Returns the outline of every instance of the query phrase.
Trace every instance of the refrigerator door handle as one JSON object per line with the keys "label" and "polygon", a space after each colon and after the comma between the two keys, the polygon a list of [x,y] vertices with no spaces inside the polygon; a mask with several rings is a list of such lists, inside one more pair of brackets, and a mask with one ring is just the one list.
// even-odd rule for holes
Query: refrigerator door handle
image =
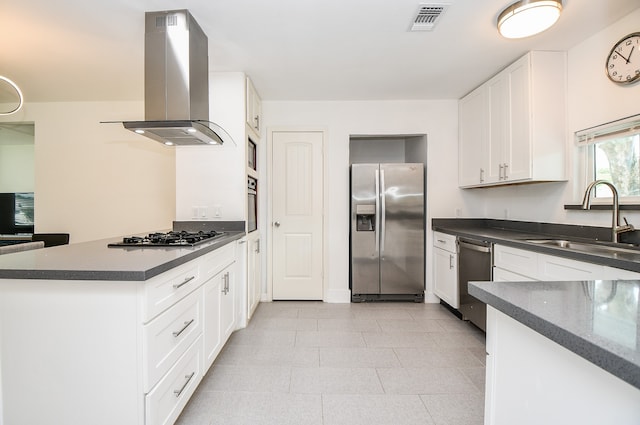
{"label": "refrigerator door handle", "polygon": [[375,172],[375,231],[374,235],[375,239],[375,252],[378,253],[380,249],[379,227],[380,223],[380,191],[379,170],[376,169]]}
{"label": "refrigerator door handle", "polygon": [[386,202],[385,197],[386,193],[385,178],[385,174],[384,170],[380,170],[380,190],[379,194],[381,199],[381,232],[380,241],[381,239],[380,245],[381,245],[380,249],[381,255],[384,254],[385,248],[386,219]]}

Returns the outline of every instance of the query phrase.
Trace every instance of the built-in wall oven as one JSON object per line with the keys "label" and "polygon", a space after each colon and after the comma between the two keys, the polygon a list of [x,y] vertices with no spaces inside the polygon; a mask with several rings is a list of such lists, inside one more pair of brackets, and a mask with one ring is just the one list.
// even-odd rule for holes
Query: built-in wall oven
{"label": "built-in wall oven", "polygon": [[257,192],[257,179],[248,176],[247,197],[247,232],[251,232],[257,230],[258,205]]}

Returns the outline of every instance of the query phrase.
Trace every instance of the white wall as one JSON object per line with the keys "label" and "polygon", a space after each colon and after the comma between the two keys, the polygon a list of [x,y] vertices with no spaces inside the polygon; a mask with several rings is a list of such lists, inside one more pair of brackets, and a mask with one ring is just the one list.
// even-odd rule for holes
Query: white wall
{"label": "white wall", "polygon": [[[580,43],[568,51],[568,120],[567,149],[569,161],[568,175],[571,179],[566,183],[537,184],[465,191],[463,197],[466,203],[481,200],[484,206],[484,215],[491,218],[505,218],[505,209],[509,218],[517,220],[589,225],[608,227],[611,225],[611,211],[565,211],[562,205],[580,203],[583,183],[577,180],[574,172],[575,166],[573,132],[639,113],[640,83],[625,87],[616,85],[609,81],[605,74],[605,60],[612,46],[625,35],[637,31],[640,20],[640,8],[616,23]],[[640,226],[640,212],[628,212],[623,213],[636,227]]]}
{"label": "white wall", "polygon": [[[361,134],[389,135],[406,134],[427,134],[429,164],[427,168],[427,219],[429,224],[432,217],[449,217],[455,215],[455,206],[459,206],[464,214],[473,214],[474,210],[468,210],[457,187],[457,100],[437,100],[433,101],[397,101],[275,102],[263,102],[263,114],[268,133],[270,127],[298,127],[326,129],[325,162],[328,166],[325,175],[328,196],[326,200],[328,214],[325,245],[329,246],[327,261],[329,293],[325,295],[325,300],[333,302],[349,302],[348,280],[349,256],[349,136]],[[427,291],[432,293],[431,264],[431,232],[427,232]]]}
{"label": "white wall", "polygon": [[21,143],[17,144],[0,144],[0,192],[4,193],[13,192],[33,192],[35,185],[34,154],[34,143],[28,144]]}
{"label": "white wall", "polygon": [[35,232],[65,232],[71,234],[71,243],[170,228],[175,215],[175,154],[173,150],[151,140],[124,130],[121,124],[100,124],[100,121],[109,121],[144,118],[143,102],[72,102],[68,103],[28,103],[16,114],[1,118],[6,122],[26,121],[35,123]]}
{"label": "white wall", "polygon": [[[246,214],[246,183],[245,154],[246,150],[245,115],[245,74],[240,72],[211,72],[209,80],[210,102],[210,119],[225,129],[236,143],[221,146],[183,147],[177,148],[176,157],[176,220],[201,220],[244,221]],[[200,207],[201,214],[197,218],[193,213],[194,207]],[[215,216],[216,211],[220,216]]]}

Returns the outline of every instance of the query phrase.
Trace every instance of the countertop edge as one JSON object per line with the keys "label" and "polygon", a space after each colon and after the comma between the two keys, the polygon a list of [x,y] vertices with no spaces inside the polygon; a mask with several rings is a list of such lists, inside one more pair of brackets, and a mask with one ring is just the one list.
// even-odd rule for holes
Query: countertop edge
{"label": "countertop edge", "polygon": [[556,343],[640,390],[640,367],[617,354],[557,324],[532,313],[510,302],[487,291],[484,287],[492,283],[470,282],[469,287],[469,294],[475,297]]}
{"label": "countertop edge", "polygon": [[[636,262],[612,257],[612,256],[592,254],[583,252],[573,251],[557,247],[526,242],[525,239],[544,238],[548,236],[543,234],[521,233],[514,231],[510,231],[514,234],[514,238],[508,238],[492,236],[486,234],[487,229],[482,233],[474,232],[473,229],[456,229],[446,226],[432,225],[432,230],[452,235],[485,240],[493,243],[545,254],[606,266],[613,267],[640,273],[640,262]],[[638,254],[640,257],[640,249]]]}
{"label": "countertop edge", "polygon": [[45,280],[92,281],[146,281],[158,275],[224,246],[230,243],[240,239],[246,235],[244,232],[228,232],[230,233],[219,239],[201,246],[196,250],[187,253],[181,256],[157,265],[146,270],[132,271],[104,270],[69,270],[41,269],[37,270],[19,269],[0,269],[0,279]]}

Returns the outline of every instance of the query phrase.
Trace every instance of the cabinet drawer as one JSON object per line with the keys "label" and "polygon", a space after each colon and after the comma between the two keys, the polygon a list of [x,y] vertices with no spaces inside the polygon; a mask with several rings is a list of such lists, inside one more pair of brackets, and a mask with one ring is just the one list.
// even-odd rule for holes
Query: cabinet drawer
{"label": "cabinet drawer", "polygon": [[158,425],[173,424],[195,390],[203,375],[202,364],[202,337],[199,337],[189,348],[158,384],[145,398],[145,425]]}
{"label": "cabinet drawer", "polygon": [[187,263],[168,272],[160,275],[151,279],[144,284],[144,301],[143,322],[147,322],[160,313],[170,307],[195,289],[203,280],[200,278],[199,261],[195,260]]}
{"label": "cabinet drawer", "polygon": [[226,245],[206,255],[203,259],[201,269],[203,279],[201,280],[205,281],[216,275],[222,270],[235,261],[235,251],[236,243],[234,242]]}
{"label": "cabinet drawer", "polygon": [[144,393],[148,392],[184,353],[187,349],[198,337],[201,333],[202,327],[202,306],[201,291],[195,291],[184,299],[143,327],[143,365]]}
{"label": "cabinet drawer", "polygon": [[443,249],[449,252],[455,253],[457,252],[456,247],[456,236],[443,233],[439,232],[433,232],[433,246]]}
{"label": "cabinet drawer", "polygon": [[538,275],[538,255],[534,252],[508,247],[501,245],[495,245],[494,250],[494,266],[525,276],[535,279]]}
{"label": "cabinet drawer", "polygon": [[539,274],[541,280],[587,280],[602,279],[605,272],[604,266],[580,261],[543,254],[539,254]]}
{"label": "cabinet drawer", "polygon": [[515,273],[498,267],[493,267],[493,281],[500,282],[511,282],[532,281],[536,281],[533,278]]}

